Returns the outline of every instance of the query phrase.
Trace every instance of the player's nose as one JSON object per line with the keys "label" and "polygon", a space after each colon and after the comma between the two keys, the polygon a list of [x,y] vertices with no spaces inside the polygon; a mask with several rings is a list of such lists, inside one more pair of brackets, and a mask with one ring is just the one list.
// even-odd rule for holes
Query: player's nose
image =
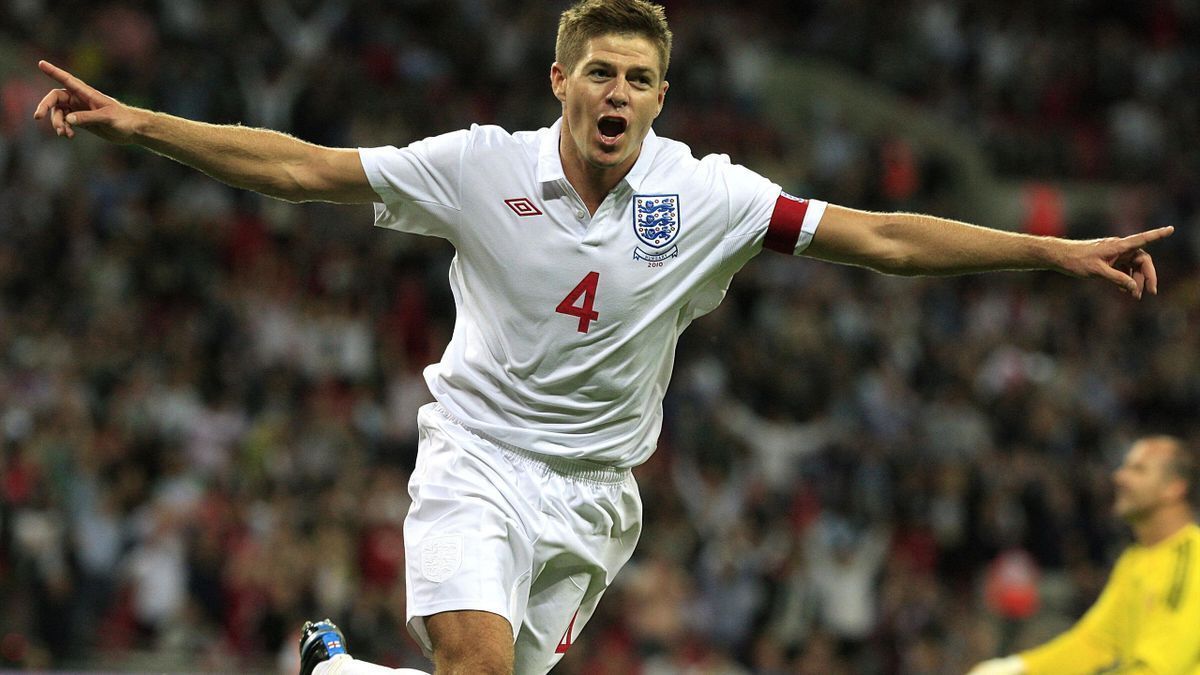
{"label": "player's nose", "polygon": [[628,83],[622,78],[615,78],[614,83],[607,96],[607,102],[615,108],[621,108],[628,104],[629,98]]}

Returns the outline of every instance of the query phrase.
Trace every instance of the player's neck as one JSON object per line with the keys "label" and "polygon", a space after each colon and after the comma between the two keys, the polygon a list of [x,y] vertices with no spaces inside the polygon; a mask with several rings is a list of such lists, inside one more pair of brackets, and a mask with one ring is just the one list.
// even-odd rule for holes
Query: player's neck
{"label": "player's neck", "polygon": [[567,146],[566,134],[560,146],[560,157],[565,177],[583,201],[590,214],[594,214],[607,196],[624,178],[632,168],[640,153],[640,149],[620,165],[613,167],[598,167],[589,163]]}
{"label": "player's neck", "polygon": [[1139,544],[1149,547],[1154,546],[1169,538],[1193,521],[1193,516],[1189,507],[1177,505],[1163,508],[1144,520],[1132,524],[1133,533]]}

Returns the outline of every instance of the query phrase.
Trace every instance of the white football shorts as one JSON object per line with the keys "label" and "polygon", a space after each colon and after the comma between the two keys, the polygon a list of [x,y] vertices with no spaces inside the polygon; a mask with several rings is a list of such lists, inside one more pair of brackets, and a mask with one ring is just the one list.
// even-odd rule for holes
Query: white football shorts
{"label": "white football shorts", "polygon": [[419,453],[409,486],[412,505],[404,524],[408,629],[429,656],[432,648],[423,618],[447,610],[481,610],[505,616],[514,630],[516,674],[545,674],[562,657],[592,615],[601,596],[633,552],[641,530],[642,505],[632,471],[584,461],[538,455],[479,435],[435,403],[423,406],[418,413]]}

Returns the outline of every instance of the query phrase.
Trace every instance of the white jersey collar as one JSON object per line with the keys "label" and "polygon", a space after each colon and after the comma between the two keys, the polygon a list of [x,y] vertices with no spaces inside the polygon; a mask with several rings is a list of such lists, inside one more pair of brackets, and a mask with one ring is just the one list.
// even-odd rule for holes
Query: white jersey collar
{"label": "white jersey collar", "polygon": [[[540,183],[552,182],[565,178],[559,153],[559,142],[563,120],[561,116],[550,128],[542,130],[538,157],[537,178]],[[643,141],[640,154],[634,165],[623,179],[635,193],[639,191],[644,180],[649,172],[659,145],[659,140],[653,129],[650,129]]]}

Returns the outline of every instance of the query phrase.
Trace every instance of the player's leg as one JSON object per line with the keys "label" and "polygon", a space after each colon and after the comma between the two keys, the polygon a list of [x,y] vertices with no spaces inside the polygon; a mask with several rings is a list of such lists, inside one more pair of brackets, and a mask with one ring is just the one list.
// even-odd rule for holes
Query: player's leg
{"label": "player's leg", "polygon": [[596,569],[582,573],[577,563],[574,574],[560,574],[552,570],[547,574],[539,575],[531,592],[526,621],[519,632],[514,652],[515,666],[520,673],[547,673],[569,650],[594,612],[605,587],[603,582],[589,595],[589,588],[599,572],[601,580],[603,572]]}
{"label": "player's leg", "polygon": [[[438,675],[513,675],[513,631],[506,618],[486,612],[474,611],[451,611],[426,617],[424,623],[432,642],[435,670]],[[327,620],[305,625],[300,643],[301,675],[429,675],[421,671],[410,669],[392,669],[354,659],[347,653],[344,638],[336,627]]]}
{"label": "player's leg", "polygon": [[405,575],[409,632],[435,664],[437,673],[512,673],[516,629],[524,620],[533,563],[533,543],[543,517],[539,507],[542,477],[514,464],[500,448],[460,426],[436,405],[423,407],[418,419],[421,435],[418,461],[408,487],[413,502],[404,525],[406,560]]}
{"label": "player's leg", "polygon": [[[520,471],[496,448],[457,425],[434,406],[424,406],[418,416],[420,435],[418,462],[408,484],[412,505],[404,523],[405,573],[409,633],[437,666],[436,673],[511,673],[514,628],[523,622],[531,575],[533,550],[530,527],[540,516],[536,506],[539,490],[538,477]],[[377,675],[378,671],[357,671],[360,662],[334,657],[348,668],[338,675]]]}
{"label": "player's leg", "polygon": [[516,673],[535,675],[548,672],[570,649],[595,611],[605,591],[632,554],[640,534],[642,510],[636,484],[632,477],[614,472],[607,476],[585,471],[593,480],[582,479],[569,471],[546,482],[544,492],[545,525],[535,546],[535,557],[540,563],[532,582],[524,622],[519,629],[514,656]]}
{"label": "player's leg", "polygon": [[429,675],[428,673],[411,669],[392,669],[356,660],[349,655],[344,637],[339,629],[329,619],[317,622],[306,622],[302,629],[299,645],[300,665],[300,675]]}
{"label": "player's leg", "polygon": [[340,655],[320,664],[313,670],[313,675],[432,675],[428,672],[407,668],[393,669],[355,659],[347,655]]}
{"label": "player's leg", "polygon": [[436,614],[425,619],[425,626],[431,639],[436,673],[440,675],[513,675],[513,631],[507,619],[492,613],[479,611],[451,611]]}

